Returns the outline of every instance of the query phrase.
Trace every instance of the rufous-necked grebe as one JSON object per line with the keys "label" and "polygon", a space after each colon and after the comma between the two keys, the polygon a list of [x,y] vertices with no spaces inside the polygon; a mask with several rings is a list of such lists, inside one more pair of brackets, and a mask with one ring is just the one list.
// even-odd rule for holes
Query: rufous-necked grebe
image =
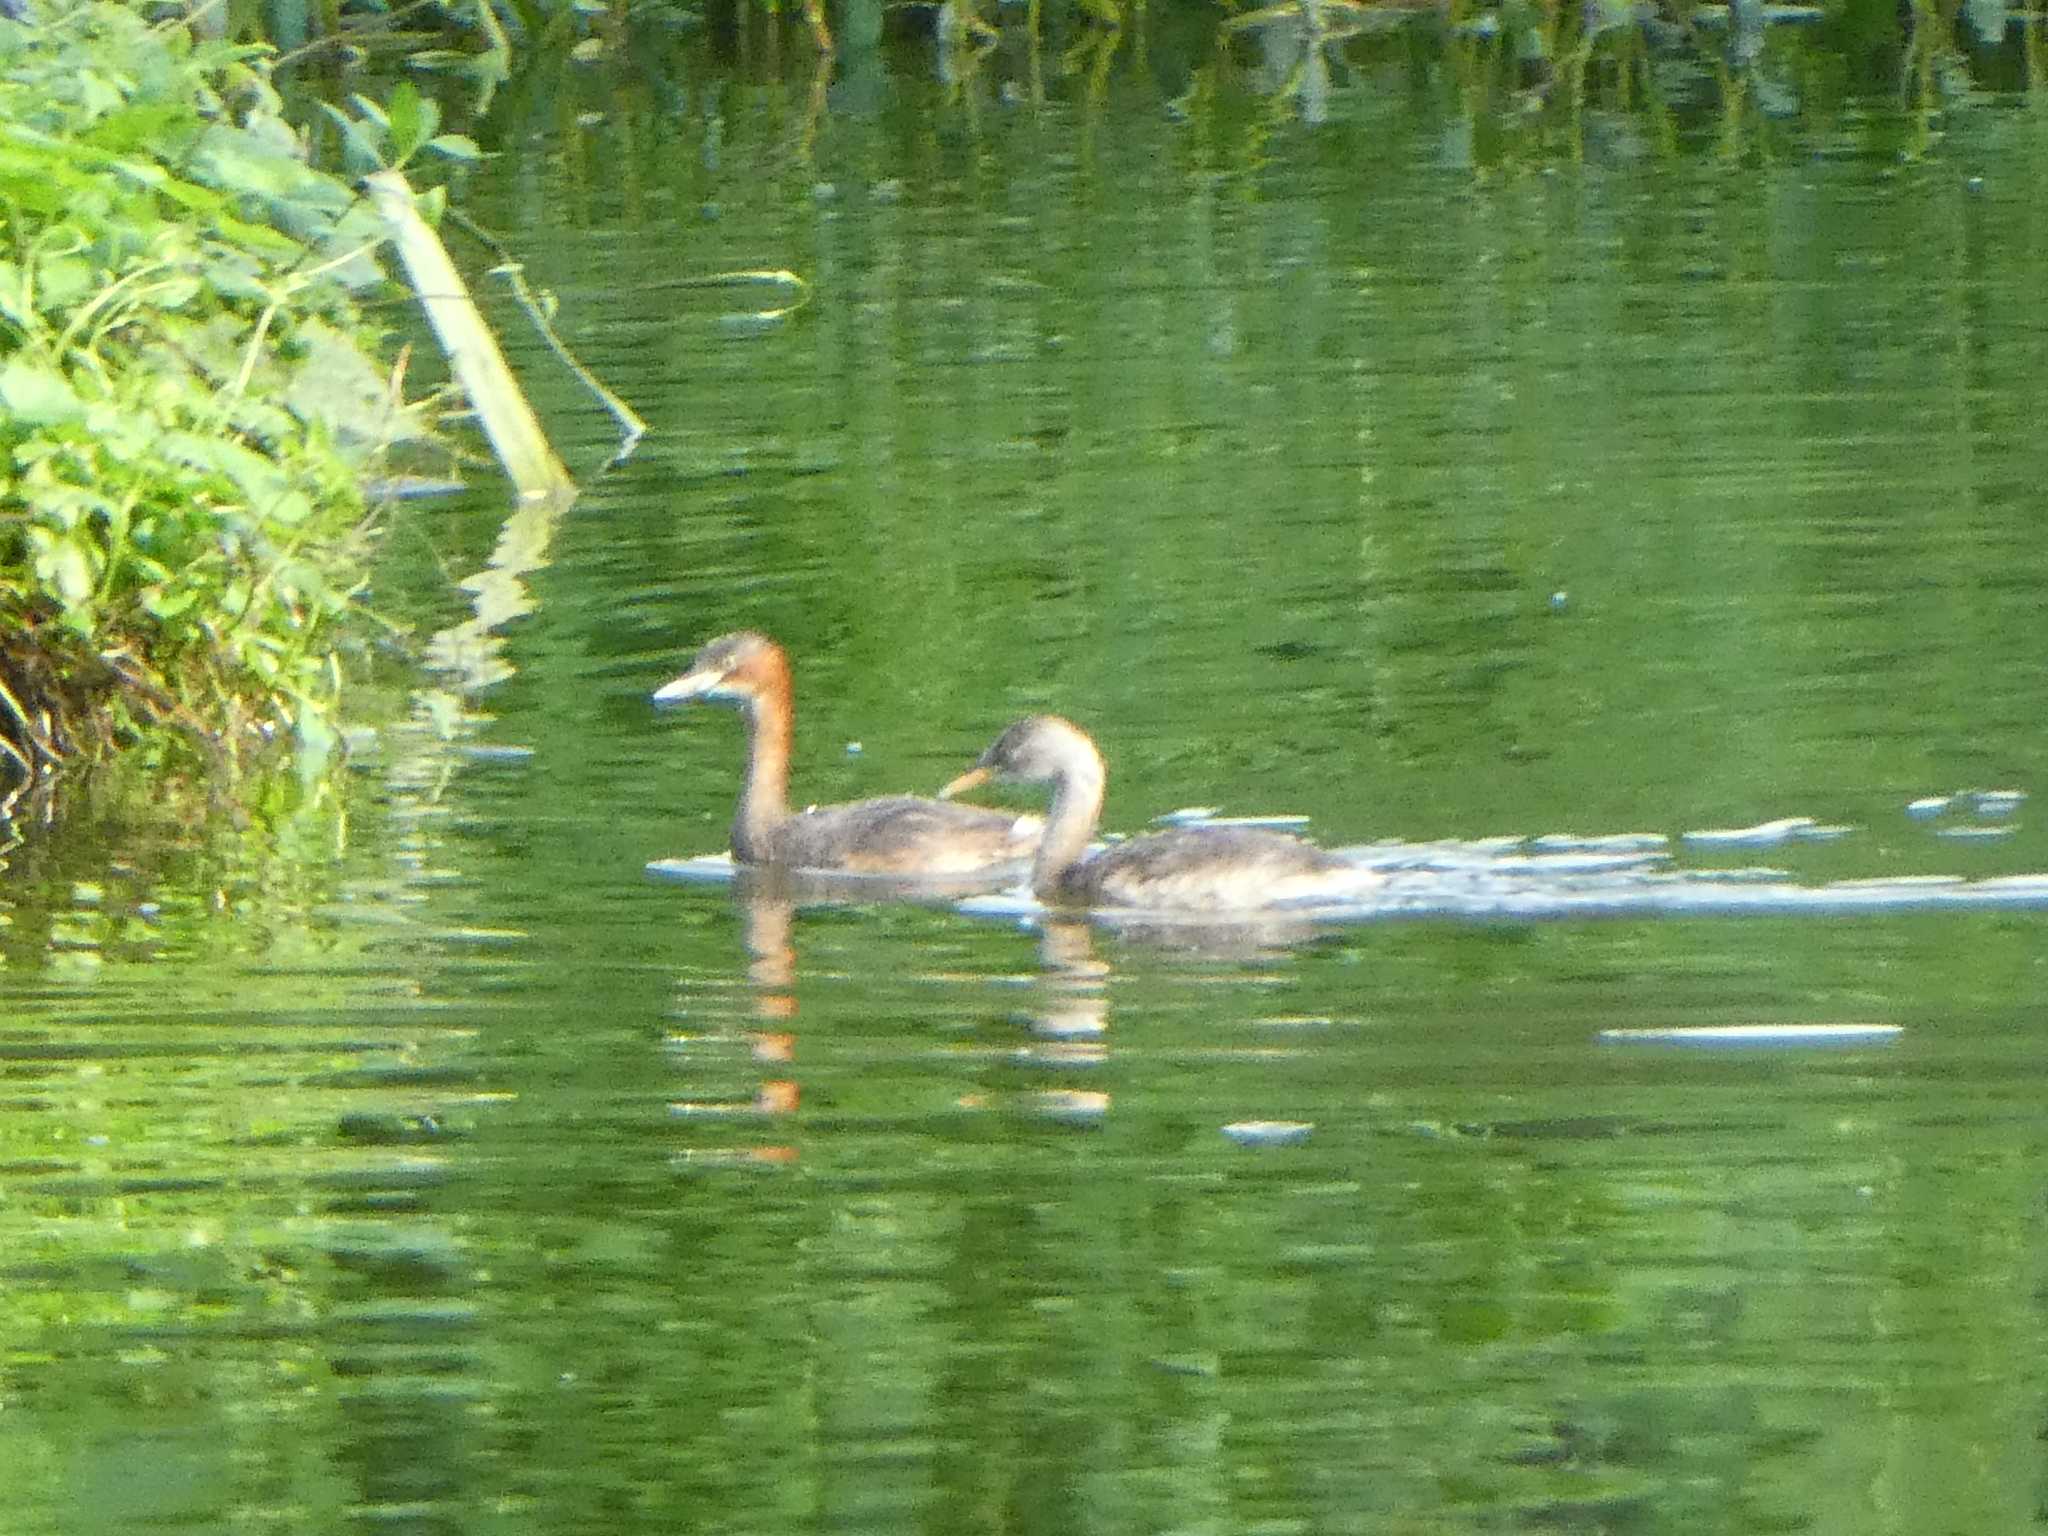
{"label": "rufous-necked grebe", "polygon": [[791,675],[787,654],[774,640],[754,632],[738,632],[713,639],[696,654],[687,670],[651,696],[663,707],[699,699],[737,705],[746,718],[748,763],[731,830],[731,852],[739,863],[862,874],[955,876],[1022,866],[1034,851],[1043,822],[1036,817],[909,796],[890,796],[792,813],[786,801],[793,718]]}
{"label": "rufous-necked grebe", "polygon": [[940,791],[942,799],[988,781],[1049,782],[1055,787],[1045,830],[1032,866],[1032,889],[1042,902],[1159,910],[1238,910],[1355,896],[1377,883],[1378,875],[1300,838],[1263,828],[1190,826],[1144,834],[1089,854],[1105,793],[1106,771],[1093,741],[1069,720],[1043,714],[1015,722],[983,753],[976,765]]}

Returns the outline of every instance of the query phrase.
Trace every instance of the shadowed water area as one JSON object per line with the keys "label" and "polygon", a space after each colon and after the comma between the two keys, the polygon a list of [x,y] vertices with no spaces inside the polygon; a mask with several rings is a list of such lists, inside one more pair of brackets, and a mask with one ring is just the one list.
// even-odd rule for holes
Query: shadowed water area
{"label": "shadowed water area", "polygon": [[[650,420],[647,441],[559,520],[504,521],[497,490],[395,514],[378,602],[441,640],[438,679],[499,675],[363,742],[339,804],[180,844],[88,817],[12,850],[0,899],[0,1441],[12,1530],[721,1531],[2011,1531],[2038,1518],[2044,1466],[2044,684],[2048,131],[2031,100],[1987,91],[1935,118],[1885,92],[1739,115],[1588,109],[1576,136],[1515,149],[1455,66],[1387,44],[1332,72],[1321,105],[1264,93],[1256,56],[1220,73],[1162,26],[1145,58],[1039,60],[999,51],[965,77],[918,52],[851,53],[818,106],[804,64],[679,41],[667,64],[536,72],[501,96],[463,199],[559,298],[568,344]],[[1015,894],[951,907],[648,874],[723,849],[743,748],[730,711],[648,707],[703,639],[743,626],[777,634],[797,669],[796,804],[938,788],[1019,714],[1055,709],[1090,728],[1109,763],[1108,832],[1177,812],[1293,817],[1389,873],[1383,900],[1226,926],[1052,920]],[[567,458],[589,472],[612,451],[610,422],[534,342],[517,359]],[[1827,72],[1773,39],[1751,103]],[[721,271],[786,268],[811,286],[792,317],[782,285],[681,286]],[[488,631],[447,583],[498,548]]]}

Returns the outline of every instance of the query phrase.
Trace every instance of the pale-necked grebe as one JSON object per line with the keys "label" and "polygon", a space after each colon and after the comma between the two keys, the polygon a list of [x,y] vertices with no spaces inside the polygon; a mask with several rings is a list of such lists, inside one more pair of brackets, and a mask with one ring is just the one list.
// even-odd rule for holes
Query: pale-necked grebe
{"label": "pale-necked grebe", "polygon": [[740,863],[865,874],[958,876],[1022,865],[1036,848],[1041,818],[908,796],[890,796],[792,813],[786,801],[793,711],[790,665],[781,645],[760,633],[738,632],[713,639],[695,655],[688,670],[653,693],[654,703],[665,706],[701,699],[737,705],[746,718],[748,763],[731,830],[731,853]]}
{"label": "pale-necked grebe", "polygon": [[992,779],[1050,783],[1055,787],[1047,824],[1032,866],[1032,889],[1041,901],[1160,910],[1237,910],[1357,895],[1377,883],[1377,875],[1301,838],[1262,828],[1195,826],[1148,833],[1090,853],[1107,782],[1103,760],[1089,736],[1058,716],[1033,716],[1014,723],[983,753],[976,765],[940,791],[943,799]]}

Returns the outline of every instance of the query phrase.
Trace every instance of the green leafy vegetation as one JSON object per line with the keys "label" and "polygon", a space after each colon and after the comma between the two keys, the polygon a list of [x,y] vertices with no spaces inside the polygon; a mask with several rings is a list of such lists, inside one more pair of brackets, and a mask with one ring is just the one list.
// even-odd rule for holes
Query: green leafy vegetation
{"label": "green leafy vegetation", "polygon": [[[317,763],[331,744],[343,649],[361,629],[360,589],[370,523],[363,480],[393,444],[424,435],[420,408],[403,403],[403,368],[382,365],[358,301],[384,278],[373,257],[379,226],[344,181],[311,168],[255,50],[195,40],[181,24],[155,25],[118,4],[88,4],[45,19],[0,20],[0,644],[0,790],[37,778],[58,762],[141,740],[165,762],[236,764],[257,744],[291,738]],[[409,101],[394,116],[412,134],[428,117]]]}

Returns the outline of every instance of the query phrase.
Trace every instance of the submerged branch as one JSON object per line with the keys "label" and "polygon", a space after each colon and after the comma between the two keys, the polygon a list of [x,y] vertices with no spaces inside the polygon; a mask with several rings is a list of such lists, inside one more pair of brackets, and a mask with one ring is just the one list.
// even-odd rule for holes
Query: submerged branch
{"label": "submerged branch", "polygon": [[630,457],[647,431],[647,424],[628,404],[605,385],[561,340],[525,278],[523,267],[509,262],[492,270],[505,279],[536,329],[557,357],[600,402],[621,428],[621,445],[604,467],[616,466]]}

